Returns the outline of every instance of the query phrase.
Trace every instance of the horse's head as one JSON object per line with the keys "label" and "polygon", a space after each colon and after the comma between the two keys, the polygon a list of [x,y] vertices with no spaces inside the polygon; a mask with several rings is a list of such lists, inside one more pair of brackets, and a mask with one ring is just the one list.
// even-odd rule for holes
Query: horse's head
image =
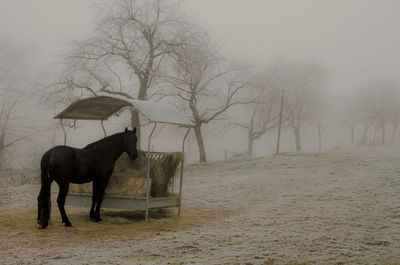
{"label": "horse's head", "polygon": [[136,146],[137,146],[136,128],[135,128],[131,131],[126,128],[124,133],[123,142],[123,148],[126,153],[127,151],[127,153],[131,160],[135,160],[137,158],[138,154]]}

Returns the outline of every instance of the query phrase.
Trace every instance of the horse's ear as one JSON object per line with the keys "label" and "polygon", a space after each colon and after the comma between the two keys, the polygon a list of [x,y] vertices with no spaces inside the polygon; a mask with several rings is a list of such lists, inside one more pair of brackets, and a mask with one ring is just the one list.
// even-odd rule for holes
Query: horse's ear
{"label": "horse's ear", "polygon": [[136,134],[136,127],[133,129],[133,133]]}
{"label": "horse's ear", "polygon": [[126,126],[125,131],[126,134],[128,132],[128,128]]}

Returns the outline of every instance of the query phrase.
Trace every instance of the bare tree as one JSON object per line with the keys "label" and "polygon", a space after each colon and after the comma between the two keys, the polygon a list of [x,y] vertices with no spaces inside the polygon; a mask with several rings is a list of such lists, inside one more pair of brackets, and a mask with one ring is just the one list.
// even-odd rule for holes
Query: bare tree
{"label": "bare tree", "polygon": [[22,128],[23,124],[20,124],[24,121],[17,116],[18,112],[17,111],[21,104],[31,97],[28,85],[28,78],[24,72],[27,72],[26,65],[27,50],[20,47],[11,41],[2,38],[0,41],[0,168],[5,168],[8,155],[6,155],[9,148],[13,146],[18,142],[31,136],[38,132],[34,129],[27,130]]}
{"label": "bare tree", "polygon": [[355,97],[354,101],[356,109],[355,110],[359,119],[363,125],[363,137],[361,143],[366,145],[368,142],[368,133],[371,128],[373,129],[373,135],[372,133],[371,143],[374,144],[378,143],[377,136],[381,130],[381,142],[382,144],[386,143],[386,129],[389,124],[392,124],[393,128],[392,135],[392,140],[394,139],[397,128],[397,121],[399,118],[399,111],[397,97],[398,99],[398,92],[395,86],[390,84],[374,83],[359,89]]}
{"label": "bare tree", "polygon": [[[4,155],[7,148],[13,145],[15,141],[10,142],[6,142],[6,136],[9,130],[10,120],[16,105],[18,102],[18,98],[10,95],[9,92],[9,88],[4,89],[0,87],[0,91],[2,100],[0,103],[0,168],[4,168],[4,159],[5,161]],[[0,78],[0,84],[3,82]]]}
{"label": "bare tree", "polygon": [[285,111],[288,116],[288,123],[293,132],[297,151],[302,151],[301,138],[301,129],[304,122],[309,121],[313,114],[318,111],[320,101],[322,98],[321,88],[326,75],[325,71],[321,67],[321,66],[314,62],[295,62],[290,64],[283,64],[280,70],[285,72],[286,77],[288,81],[287,90],[287,104],[285,104]]}
{"label": "bare tree", "polygon": [[355,97],[355,95],[351,95],[346,98],[341,98],[339,103],[341,107],[340,110],[339,116],[339,120],[338,122],[344,126],[349,130],[350,140],[351,146],[355,145],[356,141],[355,137],[356,127],[360,120],[359,117],[357,110],[357,107],[354,101]]}
{"label": "bare tree", "polygon": [[[398,105],[399,95],[395,85],[388,82],[388,83],[380,85],[379,94],[378,101],[379,99],[379,119],[378,123],[380,124],[381,132],[381,143],[384,144],[386,143],[386,134],[387,126],[391,123],[393,124],[394,130],[393,134],[396,132],[396,125],[395,127],[396,122],[399,118],[399,103]],[[392,140],[393,136],[392,134]]]}
{"label": "bare tree", "polygon": [[363,128],[362,137],[360,144],[367,144],[368,142],[368,133],[369,129],[373,126],[375,117],[374,110],[374,106],[371,105],[374,104],[374,95],[367,90],[365,89],[359,89],[355,96],[354,103],[356,107],[356,112],[359,120]]}
{"label": "bare tree", "polygon": [[[117,95],[131,99],[147,100],[158,94],[159,90],[151,89],[155,87],[161,70],[170,55],[176,52],[182,45],[188,25],[186,17],[176,5],[169,4],[164,0],[153,0],[149,1],[139,0],[119,0],[110,2],[105,1],[97,7],[99,11],[96,29],[92,37],[85,41],[75,43],[75,48],[67,57],[67,67],[59,83],[60,89],[64,91],[77,90],[77,95],[105,93],[112,95]],[[140,128],[139,117],[137,112],[132,110],[131,126]],[[140,139],[140,129],[137,135]]]}
{"label": "bare tree", "polygon": [[398,126],[400,122],[400,104],[397,103],[400,101],[400,92],[398,87],[394,86],[390,100],[390,107],[388,115],[389,115],[389,123],[391,124],[392,128],[391,139],[390,141],[393,145],[396,141],[396,137]]}
{"label": "bare tree", "polygon": [[247,130],[248,139],[247,156],[252,156],[253,152],[254,141],[260,138],[269,131],[277,127],[278,126],[279,116],[280,99],[282,88],[280,86],[281,82],[275,74],[274,67],[265,73],[256,75],[257,76],[251,78],[252,81],[247,84],[246,92],[249,94],[247,99],[251,102],[243,107],[246,114],[242,119],[232,123],[233,125],[238,126]]}
{"label": "bare tree", "polygon": [[173,69],[166,80],[172,86],[172,91],[168,95],[173,96],[177,101],[181,109],[185,111],[191,119],[194,124],[194,129],[199,150],[199,156],[200,162],[206,162],[207,158],[202,131],[202,126],[218,119],[221,119],[228,109],[237,104],[245,103],[239,100],[239,93],[244,86],[239,78],[243,68],[230,66],[227,62],[219,56],[215,49],[209,42],[206,34],[197,33],[197,37],[192,38],[193,42],[187,43],[181,53],[176,55]]}
{"label": "bare tree", "polygon": [[328,116],[326,105],[321,101],[318,108],[313,114],[311,118],[311,125],[316,128],[316,134],[318,138],[318,150],[320,151],[322,150],[323,138],[328,130],[328,122],[329,114]]}

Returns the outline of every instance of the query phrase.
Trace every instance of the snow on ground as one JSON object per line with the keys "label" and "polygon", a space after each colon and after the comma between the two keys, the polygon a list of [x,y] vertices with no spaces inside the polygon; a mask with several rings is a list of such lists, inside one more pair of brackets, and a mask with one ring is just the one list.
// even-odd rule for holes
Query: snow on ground
{"label": "snow on ground", "polygon": [[175,210],[153,212],[151,221],[146,224],[143,220],[143,214],[105,209],[102,213],[103,223],[92,223],[88,218],[88,208],[67,206],[67,212],[74,227],[66,228],[62,226],[55,200],[57,186],[53,186],[53,207],[51,225],[45,230],[36,230],[36,197],[40,186],[30,185],[0,188],[0,263],[9,264],[187,264],[400,264],[400,146],[368,146],[364,147],[336,149],[325,153],[305,154],[288,154],[263,158],[188,166],[185,170],[182,216],[177,217]]}

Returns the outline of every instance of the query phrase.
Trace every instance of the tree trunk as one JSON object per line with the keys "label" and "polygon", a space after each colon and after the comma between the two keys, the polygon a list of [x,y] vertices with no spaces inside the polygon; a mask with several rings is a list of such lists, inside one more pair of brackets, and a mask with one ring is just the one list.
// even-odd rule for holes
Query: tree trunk
{"label": "tree trunk", "polygon": [[0,151],[0,170],[4,169],[4,155],[3,157],[4,152],[2,148]]}
{"label": "tree trunk", "polygon": [[139,113],[137,110],[131,109],[131,121],[132,131],[134,127],[135,128],[136,128],[137,143],[137,147],[140,151],[141,149],[141,129],[139,117]]}
{"label": "tree trunk", "polygon": [[386,124],[384,121],[382,124],[382,144],[385,144],[386,140]]}
{"label": "tree trunk", "polygon": [[299,126],[295,126],[293,127],[292,127],[295,139],[296,149],[297,152],[301,152],[302,151],[301,142],[300,134],[300,130]]}
{"label": "tree trunk", "polygon": [[355,138],[355,128],[353,124],[350,128],[351,134],[351,146],[354,146]]}
{"label": "tree trunk", "polygon": [[0,133],[0,169],[3,169],[4,167],[4,151],[5,151],[3,147],[4,145],[4,143],[5,133],[3,129],[2,131],[0,131],[1,135]]}
{"label": "tree trunk", "polygon": [[322,128],[320,127],[318,127],[318,141],[319,139],[318,144],[318,150],[321,151],[322,149],[322,133],[323,135],[322,130]]}
{"label": "tree trunk", "polygon": [[199,151],[199,161],[201,162],[205,162],[207,161],[206,156],[206,152],[205,150],[203,138],[201,132],[201,124],[196,124],[194,128],[195,133],[197,142],[198,143]]}
{"label": "tree trunk", "polygon": [[249,131],[248,138],[248,145],[247,154],[248,156],[252,156],[253,152],[253,147],[254,139],[252,131]]}
{"label": "tree trunk", "polygon": [[144,77],[139,73],[137,73],[138,79],[140,83],[139,91],[137,97],[138,100],[148,100],[148,94],[149,82],[148,76]]}
{"label": "tree trunk", "polygon": [[138,96],[139,101],[140,100],[147,100],[148,95],[147,94],[147,88],[143,87],[145,88],[141,87],[143,88],[140,88]]}
{"label": "tree trunk", "polygon": [[391,142],[393,145],[396,141],[396,134],[398,125],[399,124],[395,123],[394,122],[392,132]]}
{"label": "tree trunk", "polygon": [[366,124],[364,126],[363,132],[363,136],[361,144],[365,145],[366,143],[367,145],[367,139],[369,126]]}
{"label": "tree trunk", "polygon": [[252,156],[253,151],[254,135],[254,123],[257,112],[257,104],[255,104],[253,110],[253,111],[250,122],[248,133],[248,145],[247,154],[248,156]]}
{"label": "tree trunk", "polygon": [[372,142],[373,145],[377,144],[376,143],[376,139],[377,133],[379,129],[379,128],[377,125],[374,130]]}
{"label": "tree trunk", "polygon": [[[138,111],[134,109],[131,109],[131,121],[132,131],[134,127],[135,128],[137,129],[136,133],[137,139],[137,147],[140,151],[141,150],[142,142],[140,120]],[[140,86],[138,95],[137,99],[140,100],[148,100],[148,96],[147,92],[148,88],[148,80],[146,77],[145,79],[140,81]]]}

